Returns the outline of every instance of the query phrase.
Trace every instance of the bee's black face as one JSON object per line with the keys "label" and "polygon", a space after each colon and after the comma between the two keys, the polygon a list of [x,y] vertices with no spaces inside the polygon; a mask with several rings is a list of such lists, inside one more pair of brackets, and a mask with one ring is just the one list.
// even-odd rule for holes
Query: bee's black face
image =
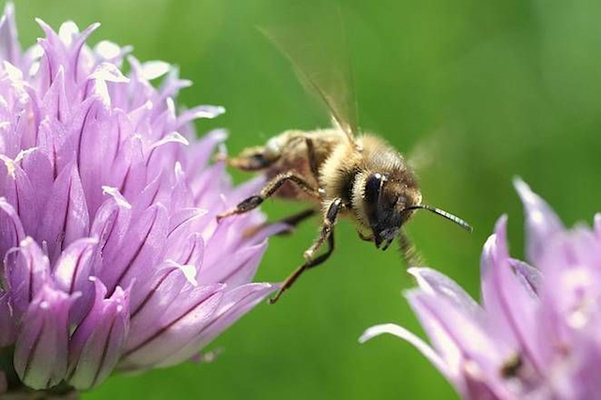
{"label": "bee's black face", "polygon": [[376,247],[386,250],[397,235],[401,225],[409,218],[410,213],[402,211],[407,207],[411,205],[411,200],[414,196],[409,195],[408,189],[404,186],[394,181],[390,181],[388,176],[381,174],[372,174],[365,180],[364,199],[364,207],[373,235],[374,240]]}

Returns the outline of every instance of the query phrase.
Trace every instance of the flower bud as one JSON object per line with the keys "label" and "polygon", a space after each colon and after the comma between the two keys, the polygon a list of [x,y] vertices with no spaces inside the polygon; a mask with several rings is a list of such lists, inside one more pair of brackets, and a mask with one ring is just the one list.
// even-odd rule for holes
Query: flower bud
{"label": "flower bud", "polygon": [[111,372],[117,363],[126,339],[129,328],[129,303],[128,294],[118,286],[110,298],[106,298],[106,288],[97,278],[91,278],[95,287],[95,298],[93,306],[72,336],[69,348],[69,364],[67,376],[67,382],[77,389],[88,390],[100,384]]}
{"label": "flower bud", "polygon": [[69,309],[74,299],[62,291],[56,290],[47,284],[42,287],[25,313],[15,347],[14,366],[19,377],[24,384],[35,389],[45,389],[57,385],[65,376],[67,368],[69,332],[68,319]]}

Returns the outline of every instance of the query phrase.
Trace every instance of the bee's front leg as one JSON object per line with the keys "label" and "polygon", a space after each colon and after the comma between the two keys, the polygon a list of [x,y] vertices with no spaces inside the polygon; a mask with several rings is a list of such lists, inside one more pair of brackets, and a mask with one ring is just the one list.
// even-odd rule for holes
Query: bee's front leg
{"label": "bee's front leg", "polygon": [[284,183],[289,182],[294,183],[307,193],[318,198],[319,196],[318,190],[314,188],[303,178],[299,175],[291,172],[278,175],[268,182],[258,195],[251,196],[241,202],[233,209],[225,212],[217,216],[217,220],[233,215],[246,213],[256,208],[266,199],[272,196]]}
{"label": "bee's front leg", "polygon": [[305,250],[304,256],[307,261],[311,261],[315,253],[323,244],[331,233],[334,225],[336,223],[338,216],[340,212],[344,207],[342,200],[343,199],[337,198],[332,201],[328,207],[322,226],[320,233],[317,239],[311,247],[306,251]]}

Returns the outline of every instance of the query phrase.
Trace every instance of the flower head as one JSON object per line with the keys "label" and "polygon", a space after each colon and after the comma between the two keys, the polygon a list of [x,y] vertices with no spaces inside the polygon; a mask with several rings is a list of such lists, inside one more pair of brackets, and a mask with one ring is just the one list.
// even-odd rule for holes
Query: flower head
{"label": "flower head", "polygon": [[[80,32],[73,22],[65,22],[57,33],[42,21],[37,20],[46,36],[30,49],[22,52],[17,39],[12,4],[8,4],[0,24],[0,257],[4,262],[0,274],[0,355],[14,354],[13,365],[20,382],[6,381],[11,374],[0,371],[0,391],[22,385],[43,390],[63,382],[78,389],[89,389],[101,383],[114,369],[139,370],[176,364],[196,356],[199,350],[276,288],[272,284],[251,282],[266,246],[266,230],[248,238],[243,233],[264,220],[257,212],[217,222],[215,216],[258,189],[259,180],[234,189],[222,163],[208,164],[213,151],[225,138],[223,131],[214,131],[198,142],[191,123],[195,119],[216,117],[224,111],[220,106],[201,106],[179,112],[174,101],[178,91],[191,83],[178,77],[178,69],[159,61],[141,63],[128,53],[132,50],[104,40],[91,49],[85,42],[98,27],[97,23]],[[126,58],[131,72],[126,76],[120,71]],[[150,82],[163,77],[158,88]]]}
{"label": "flower head", "polygon": [[362,341],[383,333],[392,333],[412,343],[426,356],[466,399],[597,399],[601,390],[599,367],[601,363],[601,215],[596,215],[593,230],[580,226],[567,231],[548,205],[521,180],[516,180],[515,185],[525,207],[527,240],[526,249],[528,263],[511,258],[508,252],[506,236],[506,216],[500,218],[493,233],[485,243],[481,259],[481,306],[452,280],[429,268],[413,268],[409,271],[416,279],[419,287],[406,292],[406,296],[431,341],[431,346],[401,327],[391,324],[375,326],[365,331]]}

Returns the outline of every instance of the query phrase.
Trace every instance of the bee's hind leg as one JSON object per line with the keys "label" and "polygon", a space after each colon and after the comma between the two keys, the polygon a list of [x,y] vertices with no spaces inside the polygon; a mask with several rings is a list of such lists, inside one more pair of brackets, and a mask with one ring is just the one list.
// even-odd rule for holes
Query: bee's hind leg
{"label": "bee's hind leg", "polygon": [[264,147],[260,146],[256,147],[248,148],[235,157],[228,157],[224,154],[217,154],[216,159],[221,161],[225,161],[228,165],[241,171],[254,172],[264,170],[270,167],[279,157],[268,156]]}
{"label": "bee's hind leg", "polygon": [[295,184],[311,196],[319,197],[318,191],[311,186],[305,179],[295,173],[289,172],[290,173],[279,174],[268,182],[258,195],[251,196],[241,202],[233,209],[225,212],[217,216],[217,220],[233,215],[246,213],[258,207],[266,199],[272,196],[285,182],[291,182]]}
{"label": "bee's hind leg", "polygon": [[294,228],[307,219],[317,214],[317,210],[313,208],[309,208],[297,213],[274,222],[266,222],[255,226],[250,228],[244,232],[244,237],[251,237],[260,231],[270,226],[277,224],[285,224],[291,228],[278,233],[275,235],[280,236],[287,235],[291,233],[291,229]]}

